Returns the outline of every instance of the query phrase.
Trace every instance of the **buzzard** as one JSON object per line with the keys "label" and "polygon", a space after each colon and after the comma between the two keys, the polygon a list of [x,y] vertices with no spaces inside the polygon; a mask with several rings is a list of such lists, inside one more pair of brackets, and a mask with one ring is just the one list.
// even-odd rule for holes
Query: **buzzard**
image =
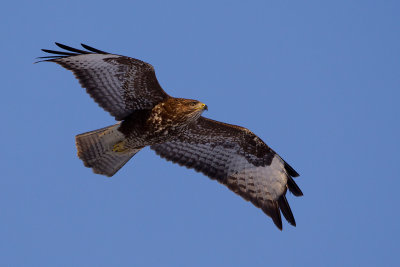
{"label": "buzzard", "polygon": [[201,116],[207,105],[196,100],[171,97],[161,87],[157,80],[153,66],[140,60],[115,54],[111,54],[82,44],[83,50],[56,43],[64,51],[42,50],[53,55],[41,57],[41,61],[54,62],[73,72],[81,85],[100,107],[109,112],[118,122],[114,125],[85,133],[76,136],[77,154],[84,164],[96,173],[111,177],[144,147],[148,146],[161,157],[185,167],[194,169],[223,184],[270,216],[277,227],[282,230],[281,212],[288,222],[295,227],[296,223],[286,197],[287,189],[295,196],[302,196],[302,192],[291,177],[300,176],[296,171],[249,129],[212,120]]}

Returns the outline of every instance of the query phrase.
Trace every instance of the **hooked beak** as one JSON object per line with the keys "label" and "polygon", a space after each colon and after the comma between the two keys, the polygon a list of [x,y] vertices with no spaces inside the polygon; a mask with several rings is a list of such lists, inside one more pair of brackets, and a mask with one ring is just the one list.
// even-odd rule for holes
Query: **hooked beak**
{"label": "hooked beak", "polygon": [[206,104],[202,103],[202,106],[201,106],[203,110],[208,110],[208,108]]}

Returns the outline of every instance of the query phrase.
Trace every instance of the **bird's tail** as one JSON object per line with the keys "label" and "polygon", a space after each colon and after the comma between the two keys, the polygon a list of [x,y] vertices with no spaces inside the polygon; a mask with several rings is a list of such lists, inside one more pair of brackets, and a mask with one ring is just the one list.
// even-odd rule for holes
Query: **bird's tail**
{"label": "bird's tail", "polygon": [[83,162],[86,167],[92,168],[94,172],[111,177],[131,159],[141,149],[121,149],[120,146],[125,139],[125,136],[117,130],[121,123],[117,123],[117,124],[100,129],[85,133],[76,136],[76,144],[78,156]]}

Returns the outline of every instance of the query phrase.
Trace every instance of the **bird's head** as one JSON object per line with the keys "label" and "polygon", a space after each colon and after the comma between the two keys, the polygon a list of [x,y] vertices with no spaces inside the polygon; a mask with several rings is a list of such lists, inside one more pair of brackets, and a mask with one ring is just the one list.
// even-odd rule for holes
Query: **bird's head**
{"label": "bird's head", "polygon": [[194,121],[198,119],[201,115],[204,110],[208,110],[208,109],[207,105],[199,101],[190,99],[175,98],[168,101],[167,101],[166,105],[171,113],[169,114],[174,114],[176,115],[176,119],[187,122]]}
{"label": "bird's head", "polygon": [[207,105],[199,101],[190,99],[183,99],[182,104],[182,105],[186,111],[191,112],[198,112],[202,113],[204,110],[208,110],[208,109]]}

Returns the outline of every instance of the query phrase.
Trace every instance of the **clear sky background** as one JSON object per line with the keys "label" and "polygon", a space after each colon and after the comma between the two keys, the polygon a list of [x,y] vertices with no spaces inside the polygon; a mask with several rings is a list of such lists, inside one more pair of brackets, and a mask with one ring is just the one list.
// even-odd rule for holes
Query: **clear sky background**
{"label": "clear sky background", "polygon": [[[7,1],[0,11],[1,55],[1,88],[0,109],[2,116],[0,166],[0,266],[341,266],[394,266],[398,261],[400,230],[399,208],[400,92],[400,1],[173,1]],[[198,99],[208,105],[207,117],[247,127],[253,131],[292,165],[302,175],[295,180],[304,192],[304,197],[287,196],[297,222],[297,228],[285,222],[282,233],[262,212],[221,185],[196,172],[165,161],[148,148],[141,151],[112,179],[93,174],[77,157],[74,139],[76,134],[100,128],[114,123],[113,118],[94,103],[68,71],[51,63],[32,64],[37,56],[44,56],[40,48],[55,49],[54,41],[77,47],[82,42],[99,49],[141,59],[153,65],[162,86],[170,95]]]}

